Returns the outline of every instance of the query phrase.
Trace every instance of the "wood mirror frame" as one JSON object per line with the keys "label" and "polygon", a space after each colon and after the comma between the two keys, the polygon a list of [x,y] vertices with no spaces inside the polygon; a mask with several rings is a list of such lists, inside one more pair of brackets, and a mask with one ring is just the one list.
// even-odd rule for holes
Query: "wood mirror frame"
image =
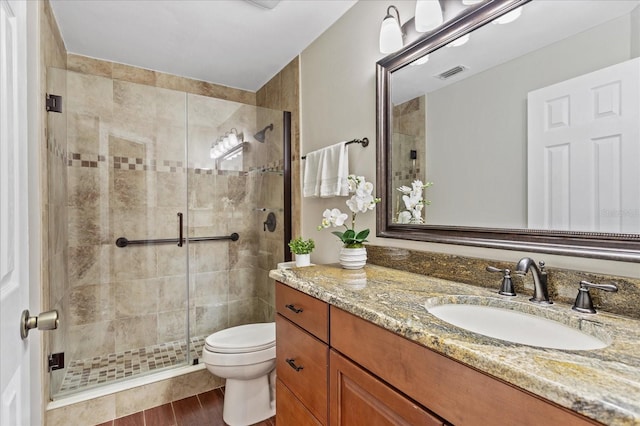
{"label": "wood mirror frame", "polygon": [[557,231],[541,230],[489,228],[458,226],[398,224],[392,222],[392,212],[390,198],[392,190],[391,179],[390,142],[392,137],[391,80],[391,74],[409,63],[486,24],[506,13],[529,2],[531,0],[494,0],[471,7],[438,29],[418,40],[406,46],[401,50],[382,59],[377,64],[377,94],[376,98],[377,118],[377,192],[382,201],[376,213],[377,236],[381,237],[512,250],[516,250],[631,262],[640,262],[640,234],[616,234],[592,232]]}

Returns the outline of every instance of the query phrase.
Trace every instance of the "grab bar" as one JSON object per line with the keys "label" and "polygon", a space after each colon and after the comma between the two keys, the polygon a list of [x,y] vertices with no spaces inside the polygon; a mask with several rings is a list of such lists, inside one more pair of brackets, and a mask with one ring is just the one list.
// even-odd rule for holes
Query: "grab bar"
{"label": "grab bar", "polygon": [[[125,237],[121,237],[116,240],[116,246],[123,248],[129,245],[140,245],[163,244],[168,244],[172,243],[181,246],[185,241],[184,237],[182,240],[174,238],[175,239],[160,239],[138,240],[129,240]],[[240,238],[238,233],[233,233],[227,236],[198,237],[187,237],[188,242],[198,242],[206,241],[227,240],[236,241]]]}
{"label": "grab bar", "polygon": [[239,234],[235,232],[227,236],[197,237],[189,237],[185,240],[183,233],[183,213],[179,212],[177,213],[178,221],[178,238],[170,239],[159,239],[137,240],[128,240],[127,238],[123,237],[118,238],[115,242],[116,246],[123,248],[129,245],[139,245],[162,244],[177,244],[178,247],[182,247],[185,241],[194,242],[225,240],[237,241],[239,238]]}
{"label": "grab bar", "polygon": [[225,236],[200,237],[189,237],[188,240],[190,242],[214,241],[217,240],[229,240],[236,241],[240,238],[238,233],[232,233],[231,235]]}

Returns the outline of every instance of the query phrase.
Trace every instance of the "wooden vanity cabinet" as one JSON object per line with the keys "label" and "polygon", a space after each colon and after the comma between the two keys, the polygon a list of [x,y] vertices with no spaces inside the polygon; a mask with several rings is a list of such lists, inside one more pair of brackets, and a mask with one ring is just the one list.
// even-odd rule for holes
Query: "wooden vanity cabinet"
{"label": "wooden vanity cabinet", "polygon": [[276,282],[276,372],[277,376],[276,389],[276,424],[285,426],[324,425],[328,425],[328,370],[329,358],[328,335],[328,319],[329,309],[328,304],[282,284]]}
{"label": "wooden vanity cabinet", "polygon": [[[546,425],[593,425],[599,423],[515,387],[462,364],[360,318],[332,306],[330,310],[330,329],[332,353],[336,350],[358,364],[370,373],[454,425],[529,425],[533,426]],[[333,393],[339,388],[334,385],[334,368],[332,364],[331,409],[331,424],[334,424],[335,399]],[[407,424],[430,424],[409,422]]]}

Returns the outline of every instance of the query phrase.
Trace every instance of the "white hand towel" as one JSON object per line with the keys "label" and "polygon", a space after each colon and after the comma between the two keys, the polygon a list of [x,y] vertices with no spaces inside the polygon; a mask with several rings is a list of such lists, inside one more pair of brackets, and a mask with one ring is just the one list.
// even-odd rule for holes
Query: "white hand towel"
{"label": "white hand towel", "polygon": [[346,144],[346,140],[337,144],[325,148],[320,168],[320,197],[325,198],[339,196],[348,196],[348,186],[347,177],[349,173],[348,168],[348,150]]}
{"label": "white hand towel", "polygon": [[315,151],[311,152],[306,155],[303,180],[303,197],[318,197],[320,194],[320,179],[321,163],[324,156],[325,149]]}

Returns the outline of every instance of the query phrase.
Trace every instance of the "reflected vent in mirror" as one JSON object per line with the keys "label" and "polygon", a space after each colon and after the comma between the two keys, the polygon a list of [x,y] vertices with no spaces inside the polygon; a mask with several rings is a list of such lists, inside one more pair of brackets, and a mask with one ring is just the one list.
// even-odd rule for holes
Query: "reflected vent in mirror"
{"label": "reflected vent in mirror", "polygon": [[448,70],[443,72],[436,76],[438,78],[444,80],[448,79],[468,69],[468,68],[461,65],[458,65]]}

